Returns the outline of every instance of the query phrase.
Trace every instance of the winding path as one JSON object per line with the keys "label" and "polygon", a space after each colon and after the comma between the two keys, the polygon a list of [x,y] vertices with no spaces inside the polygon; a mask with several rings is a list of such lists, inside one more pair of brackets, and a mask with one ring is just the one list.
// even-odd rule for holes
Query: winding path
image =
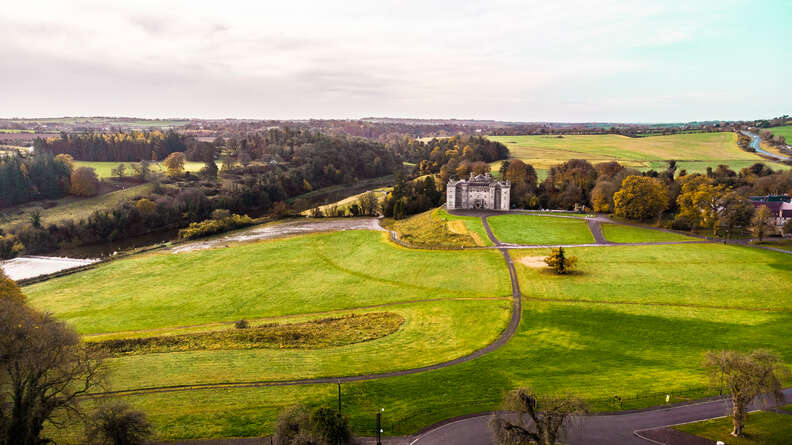
{"label": "winding path", "polygon": [[[580,244],[552,246],[520,245],[502,243],[494,234],[487,220],[489,214],[478,213],[487,234],[494,246],[487,248],[500,250],[507,266],[512,287],[512,307],[511,318],[508,325],[495,341],[485,347],[453,360],[422,367],[390,372],[352,376],[285,380],[269,380],[189,385],[174,385],[95,393],[88,396],[97,397],[224,388],[236,388],[346,383],[409,375],[445,368],[476,359],[501,348],[515,335],[520,325],[522,308],[522,296],[514,263],[509,253],[510,249],[554,247],[615,246],[707,243],[714,242],[708,239],[696,241],[633,243],[614,243],[607,240],[602,233],[601,222],[612,222],[605,218],[586,218],[564,215],[542,215],[558,217],[585,219],[595,240],[595,244]],[[663,426],[712,418],[722,415],[728,404],[721,399],[696,402],[685,405],[606,415],[594,415],[581,418],[580,428],[573,431],[568,439],[569,444],[647,444],[646,437]],[[488,423],[490,412],[447,420],[427,428],[415,436],[389,438],[386,442],[391,444],[428,445],[443,444],[470,445],[491,444],[492,440]],[[237,445],[259,443],[256,438],[189,442],[183,443],[230,444]],[[792,389],[786,391],[787,400],[792,398]],[[393,240],[402,244],[395,235],[391,232]]]}

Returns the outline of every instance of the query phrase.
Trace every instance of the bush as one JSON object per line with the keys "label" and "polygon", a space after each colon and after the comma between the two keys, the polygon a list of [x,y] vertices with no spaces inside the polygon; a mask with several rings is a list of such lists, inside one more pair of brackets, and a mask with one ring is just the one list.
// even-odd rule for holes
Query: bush
{"label": "bush", "polygon": [[275,444],[280,445],[315,444],[322,445],[348,444],[352,443],[352,437],[349,427],[349,421],[347,417],[329,408],[310,408],[302,406],[296,406],[288,409],[279,416],[275,426]]}
{"label": "bush", "polygon": [[150,424],[147,420],[144,413],[133,409],[122,403],[109,404],[98,409],[94,417],[94,423],[88,430],[89,443],[99,445],[141,445],[147,442],[153,432]]}
{"label": "bush", "polygon": [[247,320],[246,320],[243,319],[236,322],[235,323],[235,328],[240,329],[245,329],[249,328],[249,324]]}
{"label": "bush", "polygon": [[246,215],[242,216],[235,214],[222,219],[210,219],[195,223],[191,223],[187,228],[179,230],[178,235],[180,239],[193,239],[207,236],[232,230],[243,227],[249,226],[254,224],[253,219]]}

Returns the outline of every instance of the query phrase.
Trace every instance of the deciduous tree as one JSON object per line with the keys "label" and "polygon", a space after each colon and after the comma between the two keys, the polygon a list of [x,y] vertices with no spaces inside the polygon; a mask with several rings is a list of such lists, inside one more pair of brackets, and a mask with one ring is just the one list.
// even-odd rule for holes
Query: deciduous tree
{"label": "deciduous tree", "polygon": [[760,243],[765,236],[772,232],[774,228],[772,213],[767,206],[760,206],[756,211],[752,219],[752,229],[753,233],[759,240]]}
{"label": "deciduous tree", "polygon": [[42,314],[26,306],[15,297],[4,294],[0,296],[0,445],[40,445],[51,441],[41,436],[45,421],[57,423],[58,416],[80,412],[78,397],[97,386],[101,380],[101,361],[84,347],[78,334],[70,327],[46,314]]}
{"label": "deciduous tree", "polygon": [[614,194],[614,213],[618,216],[636,220],[646,220],[658,217],[662,211],[666,209],[668,205],[667,191],[664,185],[655,178],[631,175],[625,178],[619,191]]}
{"label": "deciduous tree", "polygon": [[100,183],[97,174],[93,168],[85,167],[79,167],[72,172],[71,177],[71,193],[76,196],[85,197],[95,196],[99,191]]}
{"label": "deciduous tree", "polygon": [[703,364],[709,375],[712,385],[721,388],[726,385],[731,395],[732,405],[732,417],[733,429],[731,434],[736,437],[742,436],[749,404],[758,396],[765,394],[771,395],[780,401],[783,397],[781,382],[790,375],[789,370],[775,353],[764,350],[756,350],[749,353],[730,351],[711,352],[707,353]]}
{"label": "deciduous tree", "polygon": [[181,152],[173,152],[163,161],[163,165],[166,169],[168,176],[178,176],[184,174],[185,155]]}
{"label": "deciduous tree", "polygon": [[563,438],[571,424],[573,416],[587,413],[587,406],[583,401],[571,395],[557,396],[540,395],[529,389],[522,388],[511,392],[505,398],[501,411],[496,412],[490,421],[490,426],[498,443],[502,445],[527,445],[532,444],[553,445]]}

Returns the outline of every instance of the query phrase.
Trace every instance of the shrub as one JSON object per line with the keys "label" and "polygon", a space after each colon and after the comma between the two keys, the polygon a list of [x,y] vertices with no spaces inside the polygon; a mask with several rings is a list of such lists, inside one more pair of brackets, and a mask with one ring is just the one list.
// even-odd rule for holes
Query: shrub
{"label": "shrub", "polygon": [[249,324],[247,320],[246,320],[243,319],[236,322],[235,323],[235,328],[240,329],[245,329],[249,328]]}
{"label": "shrub", "polygon": [[98,409],[94,417],[94,424],[89,427],[88,433],[89,443],[99,445],[143,445],[152,436],[152,427],[142,412],[134,410],[122,403],[109,404]]}
{"label": "shrub", "polygon": [[195,223],[191,223],[187,228],[180,230],[178,235],[180,239],[193,239],[207,236],[232,230],[254,224],[253,219],[246,215],[240,215],[234,214],[229,217],[221,219],[210,219]]}

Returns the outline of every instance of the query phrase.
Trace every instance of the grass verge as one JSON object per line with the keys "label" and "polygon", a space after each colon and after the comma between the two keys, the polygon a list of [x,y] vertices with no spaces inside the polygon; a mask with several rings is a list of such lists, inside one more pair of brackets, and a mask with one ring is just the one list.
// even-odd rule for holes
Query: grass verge
{"label": "grass verge", "polygon": [[744,429],[745,437],[737,438],[730,435],[732,427],[731,419],[727,417],[676,426],[672,428],[715,441],[722,441],[730,445],[784,445],[789,444],[792,436],[792,416],[769,412],[755,412],[749,414]]}

